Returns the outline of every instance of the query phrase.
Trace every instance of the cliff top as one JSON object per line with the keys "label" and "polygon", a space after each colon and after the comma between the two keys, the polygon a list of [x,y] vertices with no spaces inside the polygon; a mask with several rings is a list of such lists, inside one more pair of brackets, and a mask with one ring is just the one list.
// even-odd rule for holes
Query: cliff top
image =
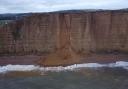
{"label": "cliff top", "polygon": [[47,12],[43,12],[29,13],[14,13],[0,14],[0,26],[2,26],[9,23],[10,22],[14,21],[19,20],[27,16],[30,16],[34,14],[53,14],[54,12],[54,14],[58,13],[62,14],[66,13],[65,14],[80,13],[85,13],[92,12],[90,13],[103,12],[128,12],[128,8],[124,8],[126,9],[111,10],[99,9],[84,9],[70,10],[63,10],[59,11]]}
{"label": "cliff top", "polygon": [[[128,8],[124,8],[126,9],[112,10],[107,10],[103,9],[105,10],[101,9],[80,9],[74,10],[76,9],[72,10],[63,10],[59,11],[47,12],[39,12],[40,13],[77,13],[90,12],[99,12],[110,11],[114,11],[119,12],[117,11],[121,12],[124,11],[122,12],[127,12],[128,10]],[[5,14],[0,14],[0,20],[14,20],[19,19],[25,16],[27,16],[33,14],[37,14],[35,13],[9,13]],[[37,12],[37,13],[38,13],[38,12]]]}

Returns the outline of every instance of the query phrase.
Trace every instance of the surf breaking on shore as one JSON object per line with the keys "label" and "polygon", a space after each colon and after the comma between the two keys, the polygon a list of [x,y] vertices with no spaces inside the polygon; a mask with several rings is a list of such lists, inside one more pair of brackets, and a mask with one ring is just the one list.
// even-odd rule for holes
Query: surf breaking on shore
{"label": "surf breaking on shore", "polygon": [[103,64],[97,63],[90,63],[76,64],[64,67],[63,66],[51,67],[43,67],[35,65],[11,65],[11,64],[4,66],[0,66],[0,73],[5,73],[15,71],[40,71],[44,72],[49,71],[55,71],[56,72],[68,70],[71,71],[75,69],[82,68],[100,68],[104,67],[113,68],[120,67],[124,69],[128,70],[128,62],[122,61],[118,61],[114,63]]}

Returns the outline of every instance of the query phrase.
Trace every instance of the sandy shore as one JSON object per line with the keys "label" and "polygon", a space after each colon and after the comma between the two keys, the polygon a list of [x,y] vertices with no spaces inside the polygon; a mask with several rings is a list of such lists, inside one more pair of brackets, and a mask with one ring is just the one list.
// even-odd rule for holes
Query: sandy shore
{"label": "sandy shore", "polygon": [[91,55],[83,57],[84,58],[79,59],[67,60],[61,59],[57,59],[53,58],[53,60],[48,60],[44,58],[46,57],[33,55],[21,56],[6,56],[0,57],[0,66],[11,64],[14,65],[18,64],[23,65],[38,65],[40,60],[42,60],[43,63],[40,65],[45,66],[65,66],[73,64],[86,63],[109,63],[119,61],[128,61],[128,55],[126,54],[117,54],[119,55],[115,54],[91,54]]}
{"label": "sandy shore", "polygon": [[0,64],[1,66],[10,64],[14,65],[18,64],[23,65],[32,65],[30,64],[35,65],[36,65],[38,60],[40,59],[40,56],[32,55],[27,55],[25,56],[4,56],[0,57]]}
{"label": "sandy shore", "polygon": [[43,61],[42,61],[41,65],[48,66],[66,66],[74,64],[89,63],[102,63],[100,64],[104,63],[102,64],[107,63],[112,63],[118,61],[128,61],[128,55],[126,54],[120,54],[116,55],[112,54],[91,54],[93,55],[86,56],[82,58],[78,59],[67,60],[61,59],[54,59],[54,61],[52,61],[48,59],[44,60],[46,59],[43,60],[42,58]]}

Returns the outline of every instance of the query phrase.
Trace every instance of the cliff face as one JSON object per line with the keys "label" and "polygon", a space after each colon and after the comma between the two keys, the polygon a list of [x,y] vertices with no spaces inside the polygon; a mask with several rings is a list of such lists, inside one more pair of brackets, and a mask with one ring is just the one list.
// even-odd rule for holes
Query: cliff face
{"label": "cliff face", "polygon": [[[91,53],[112,53],[116,52],[121,53],[127,53],[128,51],[128,12],[124,12],[118,11],[119,12],[113,11],[103,11],[99,12],[95,12],[67,13],[51,13],[33,14],[30,16],[26,17],[21,20],[8,24],[0,28],[0,53],[3,54],[40,54],[49,53],[47,54],[57,53],[58,55],[63,55],[66,53],[68,53],[66,55],[70,54],[70,55],[69,59],[72,55],[81,55]],[[58,54],[59,53],[63,52],[64,54]]]}

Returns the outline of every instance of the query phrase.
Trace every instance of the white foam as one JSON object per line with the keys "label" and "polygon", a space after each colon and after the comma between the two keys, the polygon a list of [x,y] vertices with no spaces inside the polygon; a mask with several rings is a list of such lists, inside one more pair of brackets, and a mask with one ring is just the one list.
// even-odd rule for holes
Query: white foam
{"label": "white foam", "polygon": [[30,71],[37,70],[39,68],[37,66],[31,65],[12,65],[11,64],[4,66],[0,66],[0,73],[4,72],[13,71]]}
{"label": "white foam", "polygon": [[66,70],[73,70],[79,68],[94,68],[109,67],[111,68],[116,67],[121,67],[128,70],[128,62],[122,61],[118,61],[114,63],[103,64],[95,63],[91,63],[77,64],[72,65],[64,67],[60,66],[56,67],[43,67],[32,65],[10,65],[12,64],[4,66],[0,66],[0,73],[4,73],[12,71],[57,71],[55,72]]}

